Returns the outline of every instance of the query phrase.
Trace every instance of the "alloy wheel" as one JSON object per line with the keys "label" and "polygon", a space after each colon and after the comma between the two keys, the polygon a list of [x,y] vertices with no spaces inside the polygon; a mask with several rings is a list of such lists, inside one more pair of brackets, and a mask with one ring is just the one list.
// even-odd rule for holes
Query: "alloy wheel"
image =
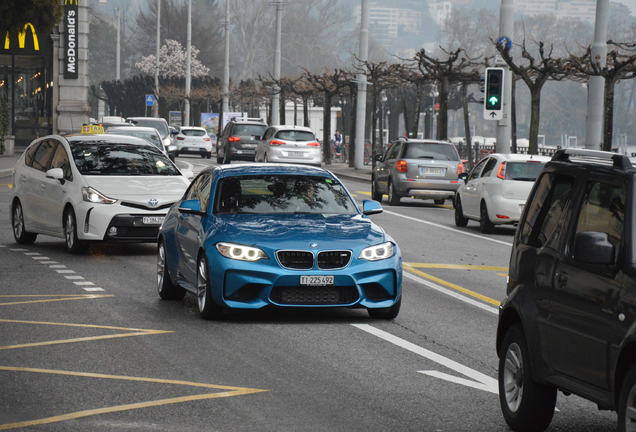
{"label": "alloy wheel", "polygon": [[75,221],[72,214],[69,210],[66,215],[65,232],[65,237],[68,249],[72,250],[75,242],[74,234],[75,236]]}
{"label": "alloy wheel", "polygon": [[24,223],[22,209],[20,204],[16,204],[14,208],[13,217],[13,226],[14,234],[17,239],[21,238],[22,234],[24,231]]}
{"label": "alloy wheel", "polygon": [[[504,371],[503,376],[506,402],[509,410],[514,413],[518,411],[522,401],[523,393],[524,366],[520,346],[516,343],[510,344],[506,353]],[[636,396],[636,389],[633,394]],[[636,410],[634,416],[636,418]]]}
{"label": "alloy wheel", "polygon": [[163,243],[160,243],[158,248],[157,259],[157,283],[158,291],[160,292],[162,288],[164,280],[165,260],[165,252],[164,248]]}
{"label": "alloy wheel", "polygon": [[206,262],[204,258],[199,259],[197,275],[197,298],[199,310],[201,312],[205,309],[207,298],[207,277]]}

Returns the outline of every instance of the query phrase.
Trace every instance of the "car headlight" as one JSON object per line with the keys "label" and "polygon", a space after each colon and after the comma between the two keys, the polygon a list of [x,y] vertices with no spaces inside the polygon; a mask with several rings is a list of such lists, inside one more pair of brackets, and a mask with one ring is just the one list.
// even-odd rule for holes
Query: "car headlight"
{"label": "car headlight", "polygon": [[83,187],[82,192],[83,200],[88,202],[106,204],[114,204],[117,200],[107,197],[91,187]]}
{"label": "car headlight", "polygon": [[392,242],[386,242],[381,244],[368,247],[362,250],[358,258],[363,259],[370,261],[375,261],[384,259],[388,259],[394,255],[394,248]]}
{"label": "car headlight", "polygon": [[267,259],[265,252],[260,249],[253,247],[237,244],[220,242],[216,244],[217,250],[224,256],[228,258],[237,260],[254,262],[263,259]]}

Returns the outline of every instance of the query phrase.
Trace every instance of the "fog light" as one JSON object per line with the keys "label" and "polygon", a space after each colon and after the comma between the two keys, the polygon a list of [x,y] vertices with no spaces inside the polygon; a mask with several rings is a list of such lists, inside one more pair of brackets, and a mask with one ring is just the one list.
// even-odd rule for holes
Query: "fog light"
{"label": "fog light", "polygon": [[109,235],[113,236],[117,235],[118,229],[117,231],[117,227],[110,227],[108,232],[109,234]]}

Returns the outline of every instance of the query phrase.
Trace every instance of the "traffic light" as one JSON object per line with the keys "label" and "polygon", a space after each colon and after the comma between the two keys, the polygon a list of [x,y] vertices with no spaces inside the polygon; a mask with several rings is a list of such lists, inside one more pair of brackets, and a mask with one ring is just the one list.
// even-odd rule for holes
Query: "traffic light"
{"label": "traffic light", "polygon": [[503,116],[503,100],[504,68],[487,68],[485,75],[485,86],[484,109],[484,118],[487,120],[501,120]]}

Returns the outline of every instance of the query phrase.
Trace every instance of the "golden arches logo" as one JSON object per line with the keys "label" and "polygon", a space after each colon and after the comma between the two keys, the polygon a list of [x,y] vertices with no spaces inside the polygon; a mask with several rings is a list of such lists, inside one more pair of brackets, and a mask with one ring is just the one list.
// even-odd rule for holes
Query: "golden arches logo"
{"label": "golden arches logo", "polygon": [[[33,48],[36,52],[40,50],[39,42],[36,30],[31,22],[25,24],[22,30],[18,32],[18,48],[24,49],[26,45],[26,40],[27,30],[31,29],[30,30],[32,35],[33,41]],[[5,50],[9,50],[11,47],[11,40],[9,32],[7,32],[5,37],[4,48]],[[74,0],[67,0],[72,1]]]}
{"label": "golden arches logo", "polygon": [[78,0],[64,0],[64,5],[78,5]]}

